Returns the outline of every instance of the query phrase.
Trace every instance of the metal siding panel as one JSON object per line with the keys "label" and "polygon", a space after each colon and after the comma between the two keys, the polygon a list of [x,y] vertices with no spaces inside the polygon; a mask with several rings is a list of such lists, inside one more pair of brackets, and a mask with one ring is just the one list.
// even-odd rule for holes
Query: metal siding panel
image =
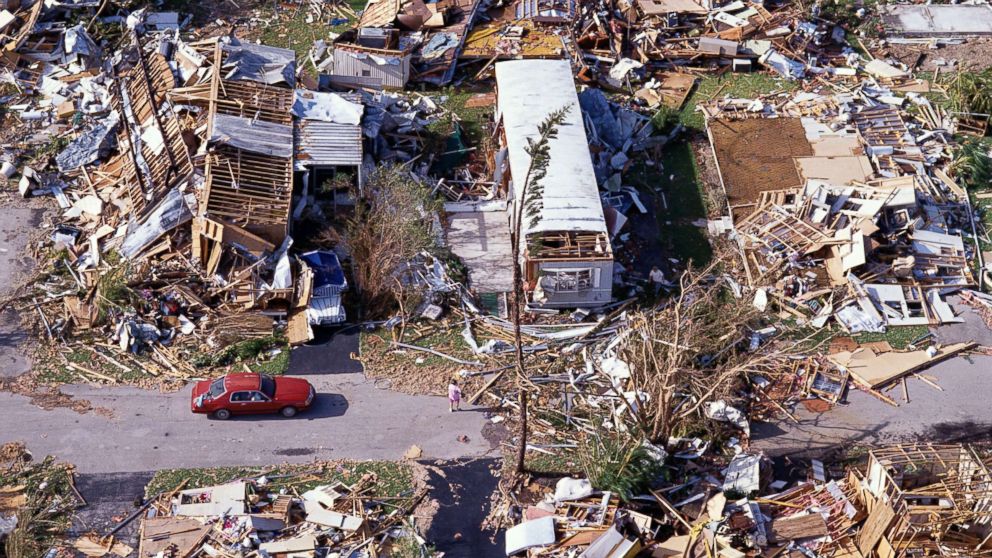
{"label": "metal siding panel", "polygon": [[[343,49],[334,49],[334,75],[355,77],[363,80],[376,79],[380,81],[382,87],[401,88],[405,86],[410,74],[410,55],[401,56],[399,66],[387,65],[380,65],[370,60],[361,60],[356,58]],[[369,76],[363,75],[362,71],[369,71]]]}
{"label": "metal siding panel", "polygon": [[314,120],[300,120],[295,127],[296,147],[297,158],[296,163],[296,170],[314,166],[361,166],[363,154],[361,126],[332,123]]}

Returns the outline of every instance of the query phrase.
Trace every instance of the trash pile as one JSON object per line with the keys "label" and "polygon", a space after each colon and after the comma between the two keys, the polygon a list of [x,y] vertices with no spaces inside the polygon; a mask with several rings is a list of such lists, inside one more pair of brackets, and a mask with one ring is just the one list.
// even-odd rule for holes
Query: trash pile
{"label": "trash pile", "polygon": [[[891,326],[936,325],[961,321],[945,301],[946,294],[980,285],[969,262],[976,258],[984,274],[973,212],[967,194],[946,171],[951,161],[953,143],[951,119],[914,116],[898,107],[910,102],[934,110],[926,98],[893,96],[891,91],[866,80],[847,94],[798,93],[786,99],[723,99],[706,105],[707,123],[742,255],[745,282],[756,290],[755,303],[762,310],[770,303],[820,328],[832,318],[850,333],[881,332]],[[789,149],[771,151],[777,136],[789,138]],[[771,164],[759,170],[747,158],[760,156]]]}
{"label": "trash pile", "polygon": [[574,63],[579,81],[632,95],[641,105],[653,108],[663,105],[677,109],[685,102],[697,75],[713,72],[751,72],[765,67],[789,79],[854,75],[844,62],[855,52],[847,42],[846,29],[814,13],[806,16],[797,5],[747,2],[720,3],[690,0],[639,0],[635,2],[544,2],[540,1],[517,4],[514,10],[495,5],[467,38],[462,58],[489,62],[517,58],[544,58],[563,55]]}
{"label": "trash pile", "polygon": [[419,0],[370,0],[361,13],[355,27],[334,39],[332,58],[317,68],[325,71],[330,83],[343,87],[394,88],[402,89],[409,81],[442,86],[452,82],[459,54],[481,4],[481,0],[450,0],[426,3]]}
{"label": "trash pile", "polygon": [[68,528],[73,512],[87,503],[75,488],[73,466],[55,461],[51,456],[36,462],[21,442],[10,442],[0,446],[0,548],[4,549],[6,556],[40,556],[57,551]]}
{"label": "trash pile", "polygon": [[767,460],[757,454],[738,453],[721,472],[708,462],[701,462],[674,485],[619,500],[616,494],[594,490],[587,479],[562,478],[552,490],[538,486],[529,491],[534,503],[521,502],[507,511],[519,520],[506,533],[506,555],[579,556],[632,557],[645,550],[653,556],[720,556],[740,558],[757,555],[813,556],[987,556],[992,550],[985,548],[991,533],[988,526],[989,464],[973,447],[958,445],[909,444],[870,449],[866,463],[843,470],[814,460],[801,479],[773,480]]}
{"label": "trash pile", "polygon": [[390,555],[399,546],[408,551],[413,548],[418,556],[427,546],[417,533],[410,514],[427,493],[426,488],[403,498],[376,498],[376,475],[370,473],[350,487],[340,482],[317,486],[300,494],[269,488],[267,478],[236,481],[220,485],[174,491],[151,500],[141,519],[138,557],[207,555],[212,556],[317,556]]}

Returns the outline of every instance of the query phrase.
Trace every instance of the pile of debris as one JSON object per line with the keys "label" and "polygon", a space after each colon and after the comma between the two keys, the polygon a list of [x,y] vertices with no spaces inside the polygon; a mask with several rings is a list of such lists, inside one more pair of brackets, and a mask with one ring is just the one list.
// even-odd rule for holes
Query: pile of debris
{"label": "pile of debris", "polygon": [[266,556],[318,556],[387,555],[399,545],[406,549],[415,548],[418,556],[427,546],[417,533],[410,514],[427,493],[426,488],[401,498],[380,498],[376,496],[376,479],[374,474],[367,474],[351,487],[339,482],[319,486],[300,494],[270,488],[266,477],[235,481],[220,485],[173,491],[150,501],[141,521],[138,557],[209,555],[231,557],[261,555]]}
{"label": "pile of debris", "polygon": [[760,455],[742,453],[732,458],[719,481],[710,464],[702,464],[681,483],[618,501],[616,494],[594,490],[587,479],[564,478],[537,503],[515,506],[511,512],[521,521],[507,532],[506,555],[572,556],[631,557],[648,550],[652,556],[719,556],[739,558],[756,555],[861,557],[876,556],[988,556],[992,551],[987,544],[992,534],[988,525],[991,512],[987,504],[990,476],[988,460],[981,458],[974,447],[957,445],[913,444],[872,449],[863,465],[838,472],[814,459],[806,479],[769,481],[768,462]]}
{"label": "pile of debris", "polygon": [[51,456],[39,461],[34,461],[32,456],[19,441],[0,445],[0,547],[7,556],[41,556],[48,552],[53,556],[62,542],[61,537],[67,532],[74,511],[87,503],[75,488],[73,466],[55,461]]}
{"label": "pile of debris", "polygon": [[[947,172],[954,148],[951,121],[940,116],[913,115],[899,108],[909,100],[924,109],[935,110],[925,98],[893,96],[890,90],[868,80],[843,94],[797,93],[787,98],[722,99],[705,106],[708,130],[719,168],[743,264],[743,280],[755,290],[755,303],[762,311],[769,303],[799,319],[821,328],[832,318],[849,333],[880,332],[891,326],[936,325],[961,321],[944,299],[950,293],[979,286],[984,281],[983,256],[978,247],[976,221],[967,194]],[[977,258],[981,275],[977,278],[970,263]]]}
{"label": "pile of debris", "polygon": [[[308,183],[312,168],[351,168],[349,187],[358,186],[363,163],[362,120],[364,109],[358,96],[295,89],[297,70],[293,51],[240,42],[230,37],[187,43],[174,34],[147,24],[153,14],[138,12],[129,20],[123,50],[113,54],[108,73],[100,71],[100,53],[81,26],[62,33],[47,25],[44,31],[60,49],[90,45],[81,55],[49,57],[30,66],[45,69],[42,77],[35,76],[45,95],[19,108],[21,120],[69,139],[55,157],[56,173],[21,167],[20,190],[23,196],[53,195],[62,212],[50,235],[56,256],[46,271],[16,297],[23,315],[39,314],[47,338],[65,340],[95,334],[114,343],[86,347],[116,369],[183,380],[194,374],[194,356],[220,349],[235,340],[269,337],[281,329],[295,343],[310,339],[310,324],[327,323],[327,311],[339,322],[345,319],[340,299],[328,309],[326,297],[346,290],[340,263],[332,252],[290,255],[294,176]],[[67,365],[89,381],[114,381],[105,374],[76,362]],[[36,2],[32,13],[57,22],[60,14]],[[13,76],[26,92],[32,75],[18,70]],[[25,44],[41,45],[37,30]],[[126,353],[149,355],[138,362]],[[116,345],[120,350],[116,357],[106,353]],[[331,277],[334,285],[320,283]]]}
{"label": "pile of debris", "polygon": [[845,28],[819,16],[816,9],[807,17],[795,5],[746,2],[721,3],[690,0],[658,0],[579,2],[534,1],[519,2],[509,8],[498,4],[486,12],[484,19],[468,37],[462,59],[488,61],[483,71],[495,60],[559,57],[563,55],[575,64],[579,80],[632,95],[644,106],[680,108],[688,95],[697,75],[712,72],[750,72],[764,66],[792,80],[813,76],[853,76],[848,58],[858,56],[848,44]]}

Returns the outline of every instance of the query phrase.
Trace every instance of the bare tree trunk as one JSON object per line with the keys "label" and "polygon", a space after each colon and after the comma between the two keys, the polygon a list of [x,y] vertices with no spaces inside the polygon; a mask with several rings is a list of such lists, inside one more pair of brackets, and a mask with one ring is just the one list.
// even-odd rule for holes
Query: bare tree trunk
{"label": "bare tree trunk", "polygon": [[[530,201],[531,194],[538,194],[543,191],[538,183],[545,174],[549,160],[548,141],[557,136],[557,126],[561,125],[571,106],[566,106],[559,110],[552,112],[538,127],[540,134],[539,140],[535,142],[528,141],[527,152],[531,158],[525,178],[522,183],[520,196],[513,209],[514,218],[511,234],[513,266],[513,319],[515,348],[516,380],[518,390],[519,422],[519,442],[517,454],[516,473],[524,473],[526,469],[525,461],[528,430],[528,408],[527,379],[524,367],[521,328],[521,312],[524,297],[522,272],[520,264],[520,249],[524,240],[522,236],[522,222],[525,217],[538,210]],[[524,210],[529,204],[528,211]]]}
{"label": "bare tree trunk", "polygon": [[519,440],[517,451],[516,473],[524,473],[526,469],[525,461],[528,431],[528,399],[526,387],[524,380],[525,374],[523,360],[521,325],[521,311],[523,299],[523,281],[520,263],[520,246],[519,237],[521,229],[520,221],[522,217],[522,211],[518,210],[511,239],[512,244],[513,272],[513,318],[516,372],[519,414],[518,436]]}

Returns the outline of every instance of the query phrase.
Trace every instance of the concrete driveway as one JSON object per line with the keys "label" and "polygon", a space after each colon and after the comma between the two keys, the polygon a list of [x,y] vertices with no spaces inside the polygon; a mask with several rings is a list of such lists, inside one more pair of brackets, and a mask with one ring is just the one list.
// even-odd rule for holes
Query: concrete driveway
{"label": "concrete driveway", "polygon": [[[113,418],[92,412],[81,415],[69,409],[41,410],[24,397],[0,392],[0,407],[4,415],[0,428],[0,443],[22,439],[36,456],[51,454],[76,465],[83,473],[135,472],[166,468],[269,464],[339,458],[364,459],[398,459],[414,443],[423,449],[425,458],[452,458],[482,456],[490,452],[490,446],[479,433],[486,421],[483,408],[449,413],[445,398],[401,394],[375,388],[360,372],[307,376],[319,393],[315,407],[289,420],[278,416],[236,417],[222,422],[189,412],[190,386],[179,392],[169,394],[127,387],[65,386],[62,391],[113,411]],[[458,442],[459,436],[468,436],[468,442]]]}

